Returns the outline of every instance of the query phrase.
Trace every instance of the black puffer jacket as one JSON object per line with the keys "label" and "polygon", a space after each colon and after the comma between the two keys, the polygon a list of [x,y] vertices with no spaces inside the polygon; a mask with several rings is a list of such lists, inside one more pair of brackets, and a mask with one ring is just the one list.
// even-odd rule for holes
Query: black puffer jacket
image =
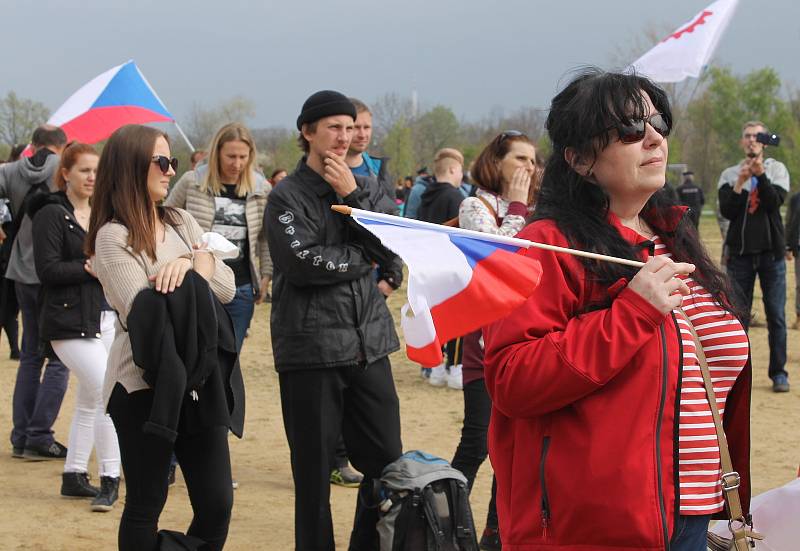
{"label": "black puffer jacket", "polygon": [[375,361],[400,348],[395,326],[382,294],[378,291],[373,270],[373,262],[381,267],[379,277],[398,287],[402,279],[402,265],[397,256],[386,249],[369,233],[348,217],[331,211],[331,205],[342,203],[360,209],[373,210],[383,193],[377,186],[366,189],[360,187],[341,201],[330,186],[302,160],[294,172],[272,190],[265,214],[265,224],[274,267],[271,325],[272,345],[276,369],[280,372],[303,369],[343,366]]}
{"label": "black puffer jacket", "polygon": [[33,222],[33,232],[34,258],[37,275],[41,282],[39,319],[41,340],[46,342],[57,339],[100,338],[100,317],[104,302],[103,290],[98,280],[84,270],[85,257],[83,246],[86,233],[74,217],[74,208],[63,191],[37,196],[31,201],[29,209]]}

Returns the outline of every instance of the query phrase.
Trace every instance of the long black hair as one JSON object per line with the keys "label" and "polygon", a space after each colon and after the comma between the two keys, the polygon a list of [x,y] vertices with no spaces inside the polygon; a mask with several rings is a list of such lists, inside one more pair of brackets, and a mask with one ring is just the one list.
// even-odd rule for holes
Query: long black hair
{"label": "long black hair", "polygon": [[[565,158],[567,148],[574,150],[576,157],[591,165],[597,155],[611,143],[612,135],[610,130],[648,116],[648,108],[642,92],[649,96],[656,110],[672,126],[672,114],[666,93],[649,79],[638,75],[608,72],[592,67],[581,70],[553,100],[545,126],[553,146],[553,152],[547,163],[533,219],[552,219],[573,247],[632,260],[639,260],[641,248],[626,241],[608,220],[609,196],[602,188],[575,171]],[[695,263],[696,271],[692,276],[725,308],[732,309],[731,294],[727,278],[714,264],[701,242],[696,228],[685,215],[676,226],[673,221],[675,201],[663,189],[653,195],[640,214],[648,224],[661,238],[671,252],[674,261]],[[621,278],[631,279],[637,272],[636,268],[608,262],[581,259],[589,278],[603,286],[610,286]],[[605,305],[588,305],[592,309]]]}

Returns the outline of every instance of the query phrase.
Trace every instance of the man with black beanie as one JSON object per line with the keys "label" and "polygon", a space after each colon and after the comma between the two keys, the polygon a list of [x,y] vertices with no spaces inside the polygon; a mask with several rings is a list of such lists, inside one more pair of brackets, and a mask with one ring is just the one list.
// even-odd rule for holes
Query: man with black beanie
{"label": "man with black beanie", "polygon": [[[400,347],[393,320],[375,280],[373,265],[379,266],[379,279],[396,289],[403,279],[400,260],[350,218],[331,211],[330,206],[340,204],[373,211],[383,192],[375,186],[359,187],[344,159],[353,133],[356,109],[344,95],[333,91],[320,91],[305,100],[297,124],[305,156],[272,193],[264,216],[274,268],[271,330],[273,353],[279,378],[284,425],[290,449],[295,492],[295,543],[298,551],[335,549],[330,506],[329,466],[341,430],[353,466],[364,474],[366,484],[379,477],[384,466],[401,455],[399,407],[388,355]],[[378,548],[376,528],[377,512],[358,501],[349,550],[370,551]]]}

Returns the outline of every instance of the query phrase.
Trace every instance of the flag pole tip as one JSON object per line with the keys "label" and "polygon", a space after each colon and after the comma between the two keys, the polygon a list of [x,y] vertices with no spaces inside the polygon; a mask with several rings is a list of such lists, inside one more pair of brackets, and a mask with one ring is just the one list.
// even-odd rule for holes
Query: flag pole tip
{"label": "flag pole tip", "polygon": [[352,208],[348,206],[344,205],[332,205],[330,209],[341,214],[347,215],[351,215],[352,211]]}

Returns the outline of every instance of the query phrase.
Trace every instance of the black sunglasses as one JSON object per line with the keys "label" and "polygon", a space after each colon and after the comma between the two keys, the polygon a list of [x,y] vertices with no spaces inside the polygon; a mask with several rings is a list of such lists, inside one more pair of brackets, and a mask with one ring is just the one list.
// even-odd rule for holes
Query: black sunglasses
{"label": "black sunglasses", "polygon": [[658,134],[665,138],[669,136],[671,129],[670,121],[661,113],[656,113],[645,118],[632,120],[630,124],[626,125],[620,124],[608,129],[616,129],[620,142],[627,144],[631,144],[639,142],[643,140],[646,134],[646,124],[649,123]]}
{"label": "black sunglasses", "polygon": [[166,174],[169,170],[170,166],[172,167],[173,171],[177,171],[178,165],[178,159],[174,157],[170,158],[165,156],[160,155],[152,156],[152,162],[158,164],[160,169],[163,174]]}

